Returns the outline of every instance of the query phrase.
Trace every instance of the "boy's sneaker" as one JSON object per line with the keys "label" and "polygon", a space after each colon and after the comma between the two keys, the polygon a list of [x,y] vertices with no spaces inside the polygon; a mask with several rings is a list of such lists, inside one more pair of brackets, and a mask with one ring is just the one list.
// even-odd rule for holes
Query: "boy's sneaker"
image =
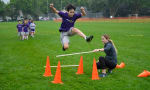
{"label": "boy's sneaker", "polygon": [[108,75],[104,73],[103,73],[98,76],[100,77],[106,77]]}
{"label": "boy's sneaker", "polygon": [[88,37],[86,37],[86,41],[89,42],[93,39],[93,35],[92,35]]}
{"label": "boy's sneaker", "polygon": [[112,73],[112,69],[108,69],[108,73],[111,74]]}
{"label": "boy's sneaker", "polygon": [[62,50],[65,51],[66,50],[63,45]]}

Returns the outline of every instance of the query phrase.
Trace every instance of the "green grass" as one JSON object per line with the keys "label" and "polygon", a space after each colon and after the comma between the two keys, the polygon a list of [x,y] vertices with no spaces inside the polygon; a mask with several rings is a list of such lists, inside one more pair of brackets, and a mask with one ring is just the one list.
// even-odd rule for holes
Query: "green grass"
{"label": "green grass", "polygon": [[[60,36],[58,30],[61,23],[51,21],[47,22],[43,21],[44,22],[36,22],[37,25],[35,38],[31,38],[28,40],[20,41],[17,36],[16,27],[17,22],[11,23],[0,23],[0,90],[60,90],[118,90],[148,90],[150,87],[150,77],[145,78],[141,78],[135,77],[145,69],[150,70],[150,54],[149,56],[150,50],[150,23],[128,23],[106,22],[77,22],[75,26],[83,31],[87,35],[94,35],[94,40],[90,43],[86,43],[85,40],[78,36],[74,36],[70,38],[70,49],[64,52],[63,53],[60,41]],[[105,78],[101,78],[101,80],[91,80],[93,59],[95,57],[97,60],[99,56],[104,56],[104,53],[100,53],[83,54],[84,71],[84,75],[76,75],[77,68],[73,67],[67,68],[61,68],[61,72],[62,80],[65,83],[62,85],[49,83],[53,81],[56,70],[56,68],[51,68],[53,77],[43,77],[44,71],[44,67],[46,63],[46,57],[50,55],[50,61],[51,65],[57,65],[59,59],[62,65],[73,64],[79,64],[80,55],[76,55],[72,56],[56,58],[55,55],[77,52],[88,51],[92,50],[96,48],[102,48],[103,46],[101,39],[101,35],[106,33],[110,35],[115,44],[118,49],[118,64],[123,61],[126,65],[126,67],[122,69],[115,69],[112,74]],[[144,35],[142,36],[130,36],[132,35]]]}

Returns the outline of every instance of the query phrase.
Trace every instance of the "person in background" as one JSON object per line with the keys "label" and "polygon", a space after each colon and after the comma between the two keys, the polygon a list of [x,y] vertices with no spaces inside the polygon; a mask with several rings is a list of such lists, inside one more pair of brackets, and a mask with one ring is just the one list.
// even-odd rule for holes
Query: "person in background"
{"label": "person in background", "polygon": [[28,20],[26,18],[24,21],[23,27],[24,35],[24,39],[27,39],[28,40],[29,31],[27,30],[29,29]]}
{"label": "person in background", "polygon": [[35,28],[36,26],[33,20],[31,20],[30,28],[31,32],[31,37],[34,37],[35,32]]}
{"label": "person in background", "polygon": [[18,37],[19,35],[20,40],[24,40],[24,32],[22,31],[23,27],[22,23],[21,25],[21,20],[18,20],[17,28],[18,32]]}
{"label": "person in background", "polygon": [[[30,18],[28,21],[28,25],[30,26],[32,20]],[[28,32],[29,30],[29,35],[31,35],[31,30],[29,26]]]}

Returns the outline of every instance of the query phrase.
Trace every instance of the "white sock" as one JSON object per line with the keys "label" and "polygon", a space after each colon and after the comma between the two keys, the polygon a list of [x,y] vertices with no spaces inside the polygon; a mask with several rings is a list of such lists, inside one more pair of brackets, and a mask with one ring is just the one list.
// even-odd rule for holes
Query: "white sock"
{"label": "white sock", "polygon": [[26,36],[27,41],[28,40],[28,36]]}
{"label": "white sock", "polygon": [[87,38],[85,35],[84,39],[86,40]]}
{"label": "white sock", "polygon": [[33,36],[35,35],[31,34],[32,37],[35,37]]}
{"label": "white sock", "polygon": [[22,36],[22,40],[24,40],[24,36]]}

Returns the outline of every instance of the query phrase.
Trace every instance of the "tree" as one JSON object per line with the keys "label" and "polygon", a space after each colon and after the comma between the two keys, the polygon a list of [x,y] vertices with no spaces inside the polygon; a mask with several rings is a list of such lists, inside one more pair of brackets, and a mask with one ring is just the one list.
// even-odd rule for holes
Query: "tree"
{"label": "tree", "polygon": [[5,13],[4,15],[5,11],[5,6],[4,2],[0,0],[0,17],[2,17],[4,18]]}

